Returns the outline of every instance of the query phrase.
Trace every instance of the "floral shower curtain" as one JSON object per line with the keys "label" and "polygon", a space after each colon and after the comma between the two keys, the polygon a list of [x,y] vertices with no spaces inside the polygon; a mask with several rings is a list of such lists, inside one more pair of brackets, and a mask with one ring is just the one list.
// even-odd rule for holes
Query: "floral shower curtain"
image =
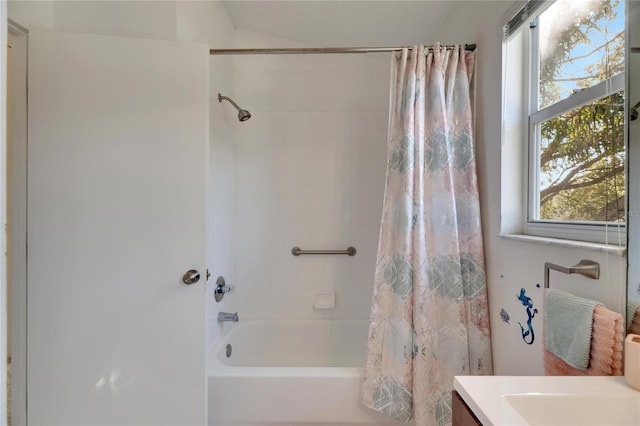
{"label": "floral shower curtain", "polygon": [[454,375],[492,374],[489,321],[473,136],[472,105],[471,99],[476,52],[467,52],[461,45],[450,51],[436,44],[431,51],[423,46],[404,50],[393,57],[387,177],[376,269],[367,354],[361,397],[366,406],[401,421],[415,420],[417,426],[451,424],[451,393]]}

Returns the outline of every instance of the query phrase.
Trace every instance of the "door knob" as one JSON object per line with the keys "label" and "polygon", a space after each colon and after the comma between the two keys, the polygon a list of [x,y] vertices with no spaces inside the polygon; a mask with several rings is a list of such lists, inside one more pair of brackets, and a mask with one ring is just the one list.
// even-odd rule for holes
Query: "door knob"
{"label": "door knob", "polygon": [[200,273],[196,270],[191,270],[187,271],[183,276],[182,280],[184,284],[190,285],[198,282],[200,278]]}

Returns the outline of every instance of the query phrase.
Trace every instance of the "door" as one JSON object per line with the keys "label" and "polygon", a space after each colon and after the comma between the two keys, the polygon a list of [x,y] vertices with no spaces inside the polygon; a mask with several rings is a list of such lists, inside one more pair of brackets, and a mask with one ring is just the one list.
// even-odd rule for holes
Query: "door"
{"label": "door", "polygon": [[[29,34],[28,150],[27,383],[28,421],[30,425],[190,425],[206,424],[205,329],[205,195],[208,134],[208,51],[205,45],[94,35],[34,31]],[[186,270],[200,271],[199,282],[187,286],[182,280]]]}

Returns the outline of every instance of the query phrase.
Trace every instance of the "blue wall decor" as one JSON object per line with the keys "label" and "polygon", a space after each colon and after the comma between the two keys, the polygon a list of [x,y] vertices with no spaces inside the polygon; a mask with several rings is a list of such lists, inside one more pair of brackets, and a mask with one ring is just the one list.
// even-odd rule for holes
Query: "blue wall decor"
{"label": "blue wall decor", "polygon": [[522,304],[525,308],[528,318],[526,323],[527,325],[527,330],[519,321],[518,324],[520,325],[522,338],[525,343],[530,345],[533,344],[535,338],[533,329],[532,320],[538,312],[538,310],[534,308],[533,303],[531,298],[526,295],[526,290],[523,288],[521,288],[519,296],[517,298]]}

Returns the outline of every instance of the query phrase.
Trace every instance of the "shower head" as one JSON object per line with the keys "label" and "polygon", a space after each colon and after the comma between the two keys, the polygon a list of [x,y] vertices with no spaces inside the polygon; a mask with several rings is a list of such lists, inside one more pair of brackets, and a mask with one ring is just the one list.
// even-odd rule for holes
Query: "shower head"
{"label": "shower head", "polygon": [[226,100],[230,102],[238,111],[238,117],[239,121],[247,121],[250,117],[251,119],[251,113],[248,111],[239,107],[233,100],[228,97],[224,96],[219,93],[218,94],[218,98],[219,102],[222,102],[222,100]]}
{"label": "shower head", "polygon": [[238,113],[238,117],[239,121],[246,121],[251,118],[251,114],[249,111],[242,109],[240,109]]}

